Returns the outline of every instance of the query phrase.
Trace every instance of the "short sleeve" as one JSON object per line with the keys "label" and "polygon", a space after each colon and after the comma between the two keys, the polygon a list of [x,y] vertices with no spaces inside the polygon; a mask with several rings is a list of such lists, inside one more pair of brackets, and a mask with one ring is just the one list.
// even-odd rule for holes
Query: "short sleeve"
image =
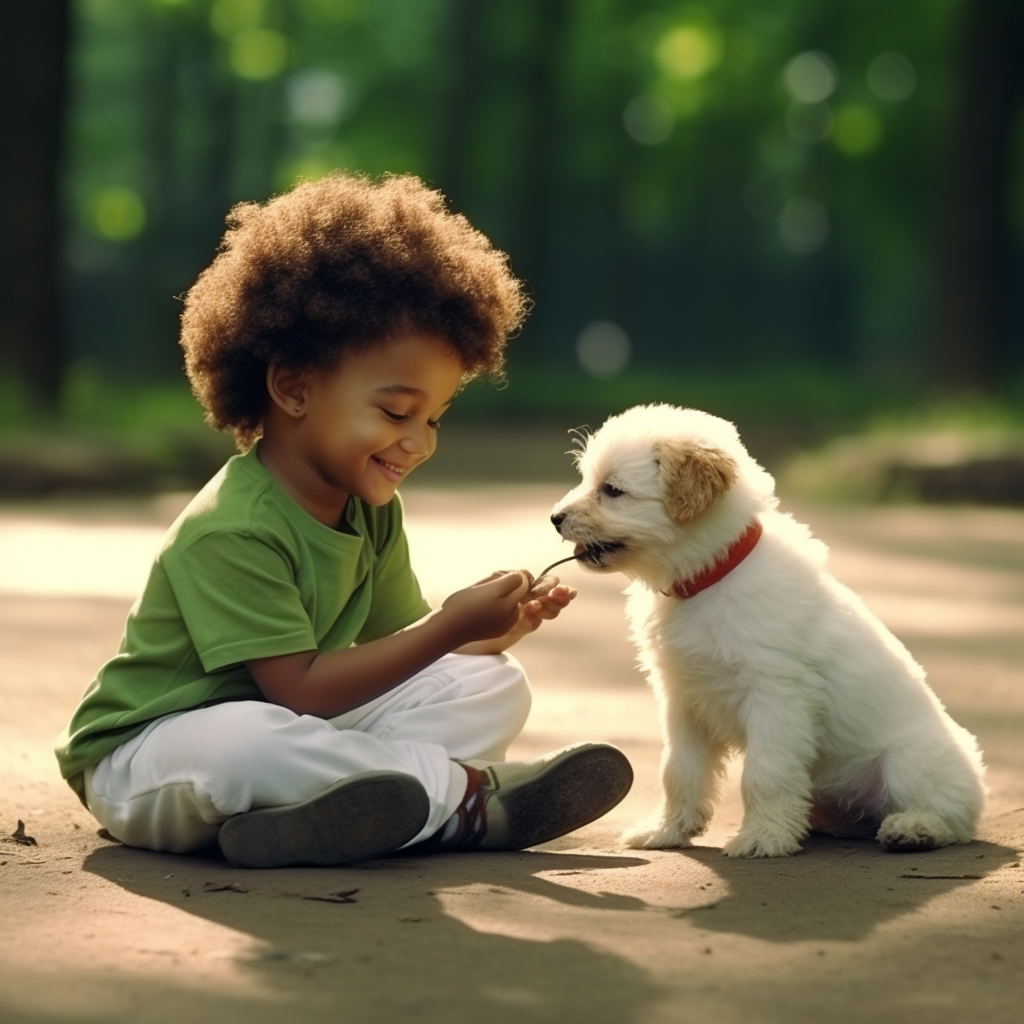
{"label": "short sleeve", "polygon": [[207,673],[255,658],[270,657],[317,649],[313,626],[301,602],[293,568],[285,552],[249,533],[224,531],[204,534],[186,547],[165,552],[161,560],[196,651]]}
{"label": "short sleeve", "polygon": [[411,567],[408,543],[403,524],[403,512],[400,500],[396,497],[385,510],[387,517],[379,534],[373,538],[376,551],[373,573],[373,595],[369,613],[356,642],[361,643],[387,636],[416,622],[430,611],[430,606],[423,596],[417,579]]}

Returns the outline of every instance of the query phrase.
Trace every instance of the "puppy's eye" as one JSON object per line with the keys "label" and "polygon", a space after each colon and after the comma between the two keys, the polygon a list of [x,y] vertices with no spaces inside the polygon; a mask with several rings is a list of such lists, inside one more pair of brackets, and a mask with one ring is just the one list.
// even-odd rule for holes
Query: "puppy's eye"
{"label": "puppy's eye", "polygon": [[600,486],[600,492],[604,495],[612,498],[616,498],[624,495],[626,493],[623,490],[607,482]]}

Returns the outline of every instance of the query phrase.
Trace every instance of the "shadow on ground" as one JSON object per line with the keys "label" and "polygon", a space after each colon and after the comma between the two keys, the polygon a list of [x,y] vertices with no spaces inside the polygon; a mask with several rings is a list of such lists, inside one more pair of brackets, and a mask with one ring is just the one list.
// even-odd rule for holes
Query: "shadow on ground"
{"label": "shadow on ground", "polygon": [[727,887],[728,896],[678,913],[706,931],[743,935],[772,942],[851,941],[865,938],[885,922],[917,911],[922,905],[983,879],[988,875],[1018,860],[1017,850],[991,842],[977,842],[914,855],[885,853],[871,840],[842,840],[812,835],[797,858],[771,862],[727,859],[717,850],[695,848],[681,853],[709,867]]}
{"label": "shadow on ground", "polygon": [[646,860],[628,856],[604,857],[543,852],[416,858],[393,857],[344,868],[239,872],[219,858],[184,858],[109,846],[95,851],[85,860],[84,870],[111,881],[136,896],[158,901],[248,935],[253,941],[231,958],[250,976],[255,990],[285,996],[302,988],[304,1011],[309,1008],[309,982],[315,982],[317,1004],[334,1013],[347,1007],[346,1019],[397,1019],[424,1014],[444,1015],[446,1006],[457,1020],[565,1022],[575,1020],[581,1006],[587,1007],[587,1020],[611,1024],[635,1020],[662,992],[644,970],[587,942],[587,937],[540,942],[508,934],[490,934],[476,930],[445,912],[440,897],[445,880],[499,902],[511,895],[531,894],[553,900],[563,907],[615,911],[643,909],[643,902],[632,897],[599,896],[546,881],[537,874],[549,870],[597,873],[646,865]]}
{"label": "shadow on ground", "polygon": [[[219,856],[184,858],[115,847],[99,848],[85,859],[84,869],[136,896],[194,914],[248,939],[225,954],[261,998],[300,999],[306,1020],[348,1006],[347,1019],[388,1020],[451,1014],[458,1020],[627,1022],[646,1020],[645,1009],[659,1005],[670,993],[644,965],[644,947],[649,944],[662,956],[675,945],[684,971],[702,968],[686,961],[715,935],[783,945],[857,943],[959,889],[976,885],[1017,858],[1014,849],[985,841],[908,857],[884,853],[872,843],[813,836],[799,857],[777,861],[732,861],[710,846],[678,851],[591,855],[573,851],[387,858],[345,868],[247,872],[229,867]],[[791,998],[805,982],[790,976],[786,990]],[[615,934],[617,946],[611,950],[604,936]],[[637,934],[634,949],[622,936]]]}

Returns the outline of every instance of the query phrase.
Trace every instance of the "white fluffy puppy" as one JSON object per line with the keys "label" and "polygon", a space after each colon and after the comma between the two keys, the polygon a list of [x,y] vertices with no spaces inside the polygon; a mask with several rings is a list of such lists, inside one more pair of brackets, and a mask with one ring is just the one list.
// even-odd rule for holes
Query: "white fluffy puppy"
{"label": "white fluffy puppy", "polygon": [[827,548],[802,524],[778,510],[773,478],[747,453],[732,423],[696,410],[649,404],[613,417],[588,441],[577,462],[583,481],[555,506],[551,519],[563,538],[574,541],[581,565],[598,572],[620,571],[632,579],[627,609],[642,665],[656,691],[663,729],[663,804],[654,816],[625,833],[630,847],[683,848],[706,829],[729,752],[743,751],[743,822],[723,851],[732,857],[765,857],[795,854],[810,829],[841,835],[874,836],[889,851],[919,851],[972,840],[983,801],[983,767],[975,738],[952,720],[925,681],[925,672],[861,600],[826,571]]}

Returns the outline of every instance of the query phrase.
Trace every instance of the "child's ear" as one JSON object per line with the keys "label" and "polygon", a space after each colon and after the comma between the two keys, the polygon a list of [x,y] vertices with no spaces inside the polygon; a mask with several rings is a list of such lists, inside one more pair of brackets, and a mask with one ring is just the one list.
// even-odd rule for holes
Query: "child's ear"
{"label": "child's ear", "polygon": [[267,368],[266,381],[268,393],[272,401],[289,416],[298,417],[303,413],[307,393],[305,372],[288,368],[272,362]]}

